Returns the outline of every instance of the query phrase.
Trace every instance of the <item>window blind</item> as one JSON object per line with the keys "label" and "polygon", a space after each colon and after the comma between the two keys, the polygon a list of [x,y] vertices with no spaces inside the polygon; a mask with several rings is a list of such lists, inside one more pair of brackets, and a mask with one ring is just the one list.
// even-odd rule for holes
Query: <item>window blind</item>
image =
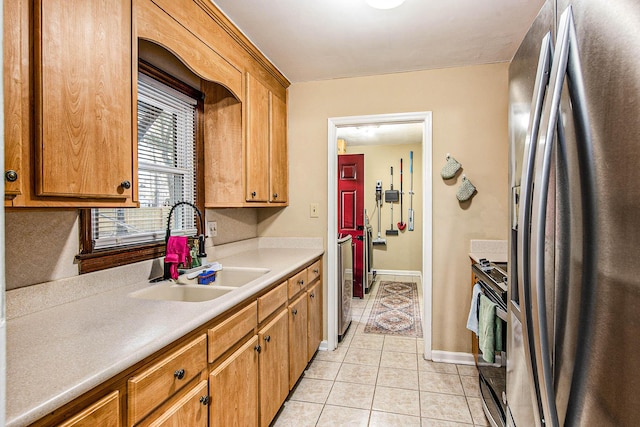
{"label": "window blind", "polygon": [[[138,81],[138,190],[140,204],[139,208],[92,209],[92,230],[95,249],[110,248],[161,241],[165,238],[167,218],[173,205],[182,201],[195,203],[196,181],[195,167],[196,115],[196,100],[139,72]],[[171,231],[172,235],[196,235],[195,212],[193,208],[183,205],[173,211]]]}

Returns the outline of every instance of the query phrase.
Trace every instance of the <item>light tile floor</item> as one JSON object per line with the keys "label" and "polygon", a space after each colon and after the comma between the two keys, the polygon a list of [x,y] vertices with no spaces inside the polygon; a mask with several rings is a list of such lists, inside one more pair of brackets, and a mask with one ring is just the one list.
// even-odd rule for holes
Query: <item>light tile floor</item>
{"label": "light tile floor", "polygon": [[364,328],[372,309],[379,282],[383,280],[414,281],[421,292],[420,278],[409,276],[378,276],[372,291],[362,299],[353,299],[353,320],[349,330],[334,352],[319,351],[313,360],[274,423],[274,427],[295,426],[334,427],[338,426],[419,427],[489,426],[483,411],[479,392],[476,366],[435,363],[423,359],[423,339],[364,333]]}

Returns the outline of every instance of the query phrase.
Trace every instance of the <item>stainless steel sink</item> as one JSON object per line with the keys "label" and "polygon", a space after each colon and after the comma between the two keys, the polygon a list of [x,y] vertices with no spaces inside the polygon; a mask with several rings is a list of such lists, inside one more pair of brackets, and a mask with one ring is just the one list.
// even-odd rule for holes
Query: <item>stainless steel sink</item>
{"label": "stainless steel sink", "polygon": [[176,284],[173,282],[164,282],[150,286],[144,289],[131,293],[130,296],[137,298],[157,300],[191,302],[198,302],[209,301],[222,296],[233,290],[233,288],[224,288],[201,285],[188,285]]}
{"label": "stainless steel sink", "polygon": [[206,285],[201,285],[197,284],[197,278],[187,279],[187,274],[179,276],[176,282],[171,281],[167,281],[156,284],[130,294],[130,297],[156,300],[190,302],[198,302],[209,301],[220,297],[252,281],[269,272],[269,269],[259,268],[226,267],[216,273],[216,281]]}
{"label": "stainless steel sink", "polygon": [[[206,286],[238,288],[262,276],[271,270],[263,268],[225,267],[216,273],[216,280],[208,285]],[[177,283],[188,285],[197,285],[197,278],[188,279],[186,275],[182,275],[177,279]]]}

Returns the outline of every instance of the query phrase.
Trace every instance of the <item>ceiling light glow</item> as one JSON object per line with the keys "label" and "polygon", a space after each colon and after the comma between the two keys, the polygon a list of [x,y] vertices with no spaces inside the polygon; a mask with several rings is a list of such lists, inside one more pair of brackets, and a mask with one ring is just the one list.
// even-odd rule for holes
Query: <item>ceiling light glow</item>
{"label": "ceiling light glow", "polygon": [[370,6],[377,9],[392,9],[397,7],[401,5],[406,0],[366,0],[366,3]]}

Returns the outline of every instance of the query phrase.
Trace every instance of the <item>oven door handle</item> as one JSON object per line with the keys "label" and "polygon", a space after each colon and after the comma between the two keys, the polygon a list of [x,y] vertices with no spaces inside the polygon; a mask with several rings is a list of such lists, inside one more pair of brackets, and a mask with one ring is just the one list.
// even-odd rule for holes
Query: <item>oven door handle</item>
{"label": "oven door handle", "polygon": [[501,308],[497,306],[496,307],[496,316],[502,320],[506,323],[507,321],[507,312]]}

